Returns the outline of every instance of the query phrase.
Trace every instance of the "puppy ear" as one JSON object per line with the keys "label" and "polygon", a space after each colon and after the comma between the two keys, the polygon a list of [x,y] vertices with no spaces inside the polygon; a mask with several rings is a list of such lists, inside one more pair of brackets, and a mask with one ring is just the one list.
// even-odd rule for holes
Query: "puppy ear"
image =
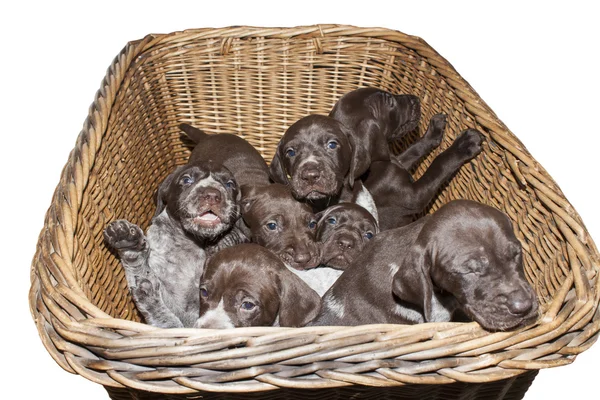
{"label": "puppy ear", "polygon": [[179,125],[180,130],[182,130],[188,137],[191,140],[196,144],[197,144],[203,140],[207,135],[204,131],[198,128],[196,128],[186,123],[183,123]]}
{"label": "puppy ear", "polygon": [[379,224],[379,219],[378,214],[377,207],[373,198],[369,191],[360,180],[357,180],[355,185],[353,189],[352,198],[351,202],[363,207],[373,216],[378,226]]}
{"label": "puppy ear", "polygon": [[286,267],[280,274],[279,283],[280,304],[279,313],[279,322],[281,327],[300,327],[304,326],[314,319],[320,311],[321,307],[321,299],[318,294],[303,281]]}
{"label": "puppy ear", "polygon": [[433,285],[430,275],[430,262],[427,258],[425,249],[421,245],[415,244],[408,255],[406,256],[405,261],[400,267],[393,279],[392,291],[398,298],[409,303],[414,304],[422,308],[425,320],[427,322],[431,321],[432,309]]}
{"label": "puppy ear", "polygon": [[156,195],[156,210],[154,216],[155,217],[161,214],[164,209],[166,208],[169,188],[173,180],[184,167],[187,167],[184,165],[178,167],[161,182],[158,188]]}
{"label": "puppy ear", "polygon": [[256,199],[257,191],[256,186],[252,185],[243,185],[240,187],[241,199],[239,203],[242,215],[247,213],[251,209],[253,204]]}
{"label": "puppy ear", "polygon": [[347,178],[347,183],[351,189],[354,187],[354,182],[368,170],[371,164],[370,150],[365,147],[364,141],[358,140],[355,139],[355,135],[346,128],[344,130],[346,133],[352,149],[352,153],[350,166]]}
{"label": "puppy ear", "polygon": [[280,153],[280,148],[279,145],[273,159],[270,164],[269,169],[269,174],[271,178],[274,182],[286,185],[289,183],[289,179],[287,177],[287,173],[285,172]]}

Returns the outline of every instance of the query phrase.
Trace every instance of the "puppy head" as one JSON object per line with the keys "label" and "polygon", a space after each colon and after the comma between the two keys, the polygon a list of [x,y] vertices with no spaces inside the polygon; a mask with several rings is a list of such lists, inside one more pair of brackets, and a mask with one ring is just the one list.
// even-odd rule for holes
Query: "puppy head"
{"label": "puppy head", "polygon": [[318,266],[320,262],[320,250],[315,238],[316,224],[316,218],[309,206],[294,199],[288,186],[276,184],[266,186],[254,187],[244,186],[241,203],[242,216],[251,231],[252,241],[266,247],[295,269],[303,270]]}
{"label": "puppy head", "polygon": [[449,203],[432,215],[424,225],[408,258],[409,264],[399,270],[394,279],[393,291],[402,300],[422,306],[426,320],[431,320],[432,306],[431,298],[435,287],[451,294],[457,301],[460,308],[472,319],[488,330],[497,331],[514,329],[534,322],[538,314],[538,305],[535,293],[524,276],[521,245],[513,232],[511,222],[505,214],[491,207],[467,200],[460,200]]}
{"label": "puppy head", "polygon": [[194,327],[201,328],[226,328],[256,326],[272,326],[278,322],[280,326],[295,327],[304,326],[314,318],[319,311],[321,301],[318,295],[299,278],[287,269],[281,260],[268,250],[256,244],[242,244],[222,250],[209,259],[206,265],[200,286],[200,317]]}
{"label": "puppy head", "polygon": [[322,263],[330,267],[343,270],[347,268],[362,251],[363,247],[379,232],[378,226],[373,215],[364,208],[356,204],[350,203],[342,203],[330,207],[317,215],[318,219],[317,228],[317,240],[321,243]]}
{"label": "puppy head", "polygon": [[202,240],[210,240],[214,239],[231,228],[239,218],[239,200],[241,195],[231,172],[226,167],[210,162],[197,162],[179,167],[162,182],[158,191],[156,216],[166,210],[172,219],[179,222],[184,230],[190,234]]}
{"label": "puppy head", "polygon": [[350,142],[348,132],[342,124],[330,117],[319,115],[310,115],[299,120],[289,127],[281,139],[270,167],[270,173],[273,180],[278,183],[291,185],[293,195],[298,199],[317,200],[339,195],[346,177],[351,169],[350,161],[353,156],[353,147]]}

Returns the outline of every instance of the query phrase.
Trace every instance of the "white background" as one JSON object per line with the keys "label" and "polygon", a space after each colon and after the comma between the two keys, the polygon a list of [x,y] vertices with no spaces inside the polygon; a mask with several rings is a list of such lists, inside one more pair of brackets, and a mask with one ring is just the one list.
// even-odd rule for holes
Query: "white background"
{"label": "white background", "polygon": [[[108,398],[101,386],[64,371],[52,360],[40,341],[28,308],[29,269],[45,214],[65,163],[108,65],[128,41],[141,38],[149,33],[167,33],[188,28],[221,27],[233,25],[286,26],[333,23],[390,28],[422,37],[454,66],[554,178],[581,216],[592,236],[600,241],[600,212],[598,208],[598,116],[600,28],[593,2],[568,1],[562,4],[503,1],[494,7],[486,2],[386,2],[367,0],[360,2],[280,1],[275,3],[216,1],[209,6],[204,2],[150,1],[138,2],[108,1],[71,5],[55,2],[3,2],[0,8],[1,51],[0,55],[1,209],[0,240],[3,275],[0,303],[3,316],[0,332],[2,349],[1,378],[4,392],[17,391],[19,398],[33,398],[43,394],[50,398],[95,400]],[[530,399],[600,398],[596,391],[600,359],[600,343],[578,357],[572,365],[541,371],[525,398]]]}

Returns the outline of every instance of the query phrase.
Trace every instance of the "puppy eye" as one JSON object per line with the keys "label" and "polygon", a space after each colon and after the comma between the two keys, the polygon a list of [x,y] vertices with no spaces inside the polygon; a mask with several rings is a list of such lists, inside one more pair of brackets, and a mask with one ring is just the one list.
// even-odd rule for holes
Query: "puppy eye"
{"label": "puppy eye", "polygon": [[241,304],[241,308],[248,311],[253,310],[256,306],[255,304],[249,301],[245,301]]}
{"label": "puppy eye", "polygon": [[277,224],[273,222],[269,223],[266,224],[266,225],[269,230],[273,230],[272,231],[277,229]]}
{"label": "puppy eye", "polygon": [[366,232],[364,236],[365,236],[365,238],[370,240],[371,239],[372,239],[374,235],[373,234],[373,233],[369,231],[370,232]]}
{"label": "puppy eye", "polygon": [[190,184],[194,183],[194,179],[190,176],[188,175],[184,175],[182,179],[182,183],[186,185],[190,185]]}
{"label": "puppy eye", "polygon": [[208,296],[208,292],[206,288],[200,288],[200,295],[205,298],[209,297]]}
{"label": "puppy eye", "polygon": [[316,221],[312,220],[314,221],[310,221],[308,227],[311,229],[315,229],[316,225],[317,225]]}
{"label": "puppy eye", "polygon": [[236,186],[234,181],[233,180],[229,180],[226,184],[226,187],[232,189],[234,189]]}
{"label": "puppy eye", "polygon": [[338,145],[338,142],[334,140],[327,142],[327,147],[330,149],[336,149]]}
{"label": "puppy eye", "polygon": [[290,148],[291,149],[287,149],[286,154],[289,157],[294,157],[296,154],[295,150]]}
{"label": "puppy eye", "polygon": [[327,221],[328,223],[334,225],[332,224],[336,224],[336,222],[337,222],[335,218],[331,217],[327,219]]}

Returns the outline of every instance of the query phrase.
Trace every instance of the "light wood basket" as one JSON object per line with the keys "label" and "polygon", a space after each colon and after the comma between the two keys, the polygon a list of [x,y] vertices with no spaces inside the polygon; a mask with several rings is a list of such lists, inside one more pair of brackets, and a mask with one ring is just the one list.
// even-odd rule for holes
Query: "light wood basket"
{"label": "light wood basket", "polygon": [[[539,369],[569,364],[596,341],[599,328],[598,252],[584,225],[553,180],[451,65],[420,38],[385,29],[330,25],[289,28],[234,27],[219,29],[201,29],[150,36],[128,43],[111,64],[61,176],[45,220],[31,269],[30,309],[47,351],[63,369],[103,385],[113,399],[204,398],[429,398],[521,398]],[[343,93],[368,85],[397,93],[416,94],[422,101],[422,123],[415,135],[424,133],[428,119],[438,112],[447,114],[446,136],[442,145],[413,172],[417,178],[439,152],[449,146],[460,131],[473,126],[485,134],[484,152],[461,169],[433,201],[431,212],[452,199],[467,198],[491,205],[509,214],[523,247],[526,276],[536,290],[543,314],[535,325],[518,331],[489,333],[475,323],[432,323],[416,325],[376,325],[349,327],[280,328],[266,327],[223,330],[159,329],[143,324],[129,294],[120,262],[104,243],[102,231],[109,222],[122,217],[147,229],[155,207],[153,198],[158,182],[177,166],[185,163],[191,150],[177,127],[184,121],[212,133],[234,133],[246,138],[270,161],[281,135],[295,120],[312,113],[326,114]]]}

